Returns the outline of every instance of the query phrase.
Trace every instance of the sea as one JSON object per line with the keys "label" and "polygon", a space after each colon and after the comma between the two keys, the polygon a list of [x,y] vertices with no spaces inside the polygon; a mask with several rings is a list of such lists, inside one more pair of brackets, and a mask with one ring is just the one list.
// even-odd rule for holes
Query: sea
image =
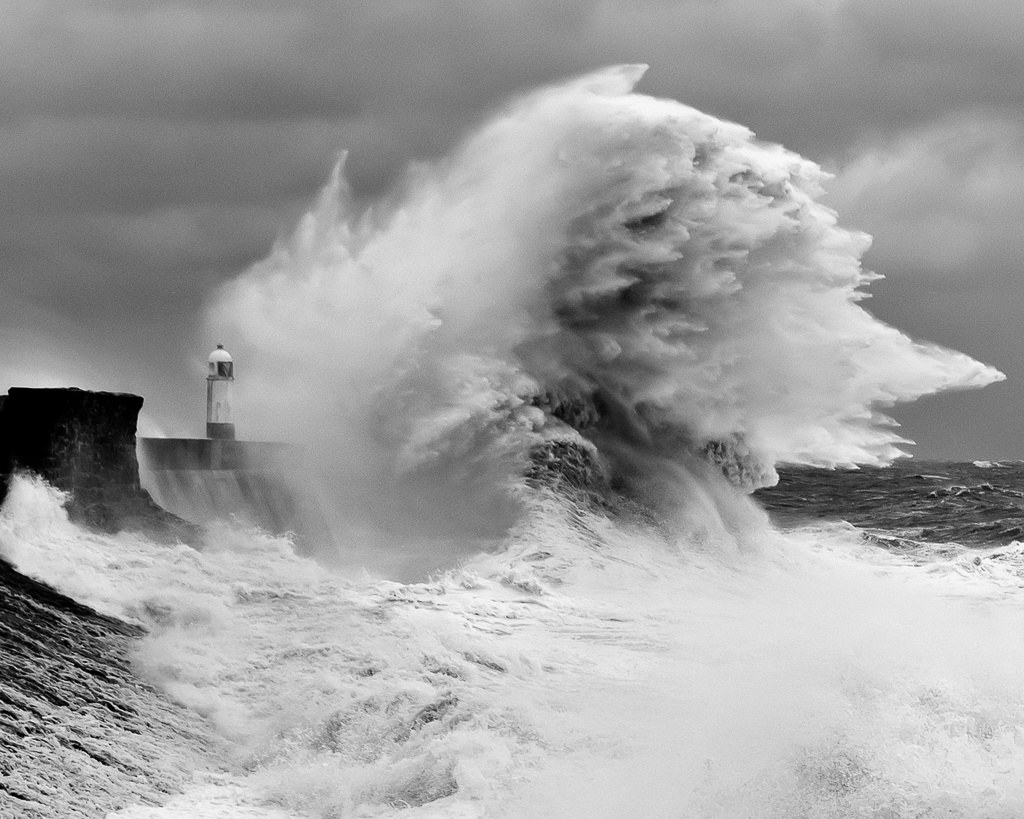
{"label": "sea", "polygon": [[[1017,818],[1024,812],[1024,464],[1019,462],[904,462],[854,471],[783,467],[779,484],[748,497],[719,485],[690,495],[696,506],[663,517],[641,504],[610,506],[552,487],[537,487],[521,520],[503,542],[418,582],[399,582],[341,572],[298,554],[289,539],[230,524],[211,527],[202,550],[86,531],[67,521],[58,492],[34,478],[18,478],[0,516],[0,555],[18,570],[67,596],[33,597],[37,622],[60,621],[19,650],[25,674],[12,669],[15,635],[6,630],[0,701],[8,718],[0,762],[0,815],[166,819],[190,817],[673,817],[683,818],[932,817]],[[7,575],[5,601],[32,597]],[[57,633],[73,635],[51,651]]]}
{"label": "sea", "polygon": [[1019,463],[921,463],[900,458],[910,447],[888,410],[941,390],[982,388],[1006,376],[969,356],[909,337],[864,308],[874,274],[860,263],[871,241],[821,202],[830,175],[812,161],[757,139],[747,127],[635,91],[645,66],[617,66],[521,95],[484,117],[443,159],[416,164],[374,202],[348,188],[342,158],[316,202],[269,255],[209,295],[204,327],[234,355],[233,411],[240,437],[300,444],[309,481],[299,496],[324,512],[326,537],[315,545],[227,520],[209,525],[198,547],[84,530],[69,522],[59,492],[28,476],[17,478],[1,512],[0,816],[136,819],[333,819],[364,816],[424,819],[1017,819],[1024,816],[1024,467]]}

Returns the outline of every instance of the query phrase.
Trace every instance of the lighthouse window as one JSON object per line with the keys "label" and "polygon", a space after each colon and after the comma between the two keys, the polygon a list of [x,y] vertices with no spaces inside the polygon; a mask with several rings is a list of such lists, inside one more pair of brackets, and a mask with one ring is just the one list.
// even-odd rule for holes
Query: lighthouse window
{"label": "lighthouse window", "polygon": [[225,377],[229,378],[233,377],[233,362],[217,362],[217,375],[221,377]]}

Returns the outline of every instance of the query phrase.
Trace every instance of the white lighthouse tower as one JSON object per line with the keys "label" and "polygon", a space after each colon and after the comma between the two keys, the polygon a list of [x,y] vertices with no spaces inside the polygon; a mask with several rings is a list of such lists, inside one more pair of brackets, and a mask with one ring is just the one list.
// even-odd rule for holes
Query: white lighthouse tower
{"label": "white lighthouse tower", "polygon": [[217,344],[217,348],[209,356],[209,371],[207,377],[207,437],[211,439],[235,439],[235,428],[232,416],[232,383],[234,379],[232,357],[224,348],[222,344]]}

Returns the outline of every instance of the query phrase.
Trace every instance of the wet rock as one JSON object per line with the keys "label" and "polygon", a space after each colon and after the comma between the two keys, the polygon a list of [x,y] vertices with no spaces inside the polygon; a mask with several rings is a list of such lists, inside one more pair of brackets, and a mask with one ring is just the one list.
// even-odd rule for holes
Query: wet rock
{"label": "wet rock", "polygon": [[584,439],[551,439],[531,450],[529,463],[525,473],[528,484],[537,487],[545,487],[571,495],[598,498],[606,492],[609,486],[609,477],[595,447]]}
{"label": "wet rock", "polygon": [[225,748],[195,715],[174,704],[133,675],[129,658],[132,643],[142,629],[95,611],[18,572],[0,558],[0,817],[96,817],[133,803],[158,804],[190,783],[195,769],[216,769]]}
{"label": "wet rock", "polygon": [[34,473],[69,495],[65,506],[71,520],[108,533],[124,530],[139,531],[157,539],[196,542],[200,528],[162,509],[140,485],[136,446],[137,417],[144,399],[132,394],[88,391],[75,388],[11,388],[0,404],[0,503],[5,499],[11,477],[18,472]]}
{"label": "wet rock", "polygon": [[708,462],[719,468],[731,484],[749,493],[761,488],[773,486],[778,482],[778,476],[773,466],[765,462],[750,450],[741,436],[735,435],[724,439],[706,442],[699,449],[699,454]]}

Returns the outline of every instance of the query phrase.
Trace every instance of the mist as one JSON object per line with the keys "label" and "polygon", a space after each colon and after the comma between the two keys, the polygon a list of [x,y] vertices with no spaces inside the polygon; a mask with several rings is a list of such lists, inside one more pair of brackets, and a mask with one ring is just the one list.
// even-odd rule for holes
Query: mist
{"label": "mist", "polygon": [[208,322],[234,338],[232,351],[247,369],[238,384],[250,423],[266,437],[292,436],[304,446],[327,504],[350,544],[407,535],[417,542],[501,537],[514,519],[530,454],[555,439],[597,450],[594,458],[612,474],[633,470],[650,455],[681,461],[724,441],[755,476],[750,487],[772,483],[775,462],[833,465],[883,464],[905,452],[887,408],[937,391],[981,387],[1004,376],[962,354],[913,340],[862,309],[867,287],[877,276],[860,265],[870,237],[840,227],[835,212],[819,202],[828,176],[818,165],[778,146],[757,141],[749,130],[675,102],[633,92],[645,66],[618,66],[528,94],[501,108],[441,161],[410,166],[399,189],[366,207],[354,204],[340,162],[316,204],[270,256],[221,289],[209,307]]}

